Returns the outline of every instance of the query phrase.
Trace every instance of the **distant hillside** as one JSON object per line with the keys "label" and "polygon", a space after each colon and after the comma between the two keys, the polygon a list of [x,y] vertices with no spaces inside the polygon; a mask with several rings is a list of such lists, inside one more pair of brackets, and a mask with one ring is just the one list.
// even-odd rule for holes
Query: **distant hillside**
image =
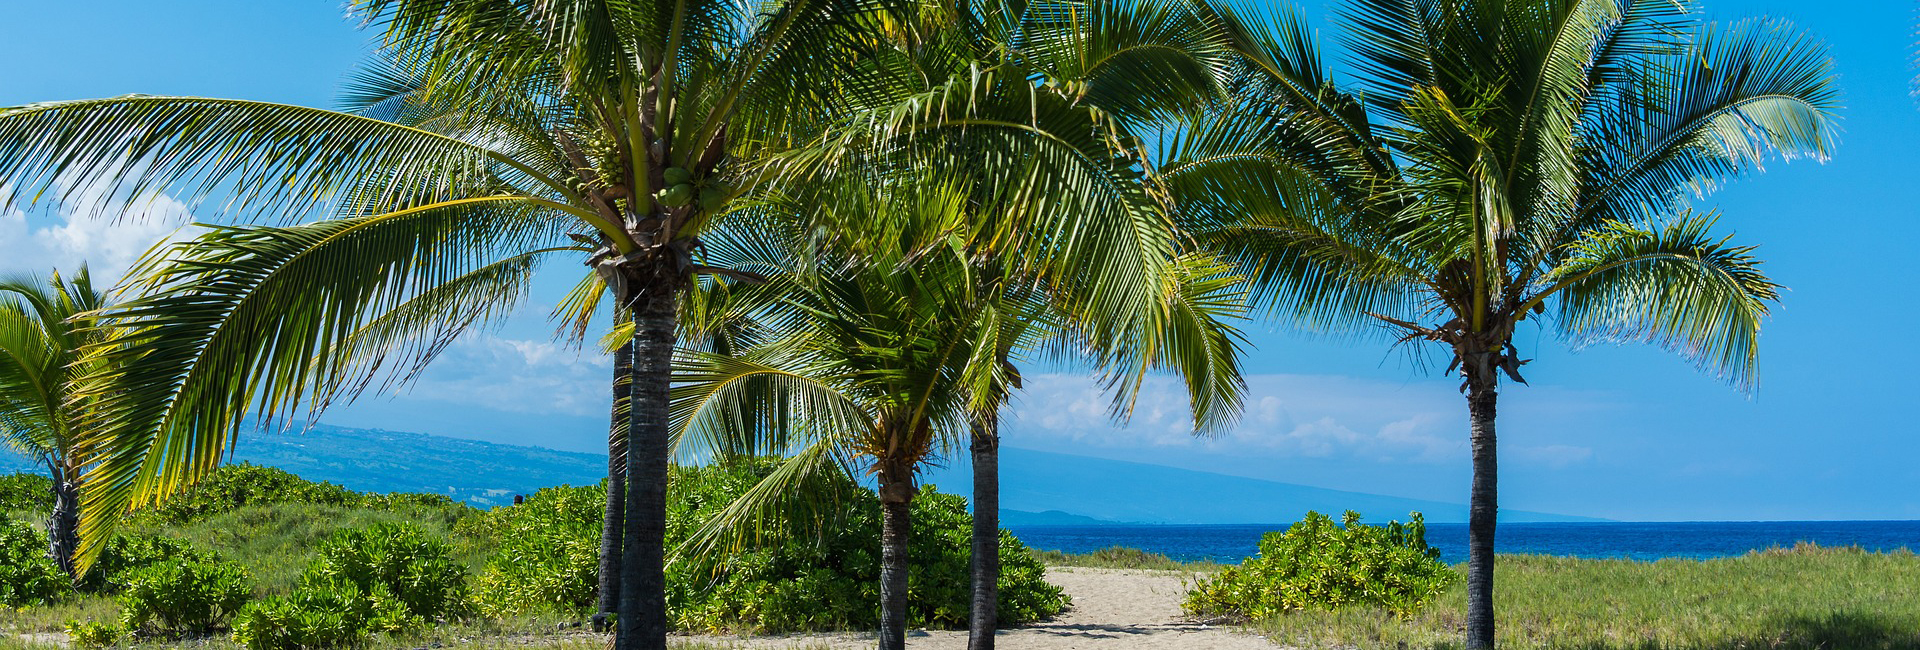
{"label": "distant hillside", "polygon": [[[1004,447],[1001,461],[1003,522],[1008,525],[1091,525],[1115,523],[1281,523],[1297,521],[1308,508],[1335,515],[1350,508],[1372,519],[1399,518],[1417,509],[1431,522],[1465,522],[1466,505],[1311,487],[1146,464]],[[597,484],[606,474],[606,456],[402,432],[318,425],[307,431],[295,428],[263,432],[250,428],[240,437],[234,460],[280,467],[309,479],[333,482],[360,491],[441,493],[482,507],[510,503],[514,494],[528,494],[545,486]],[[924,480],[964,495],[970,482],[963,467],[935,469]],[[1582,517],[1508,510],[1501,513],[1502,521],[1593,521]],[[0,450],[0,473],[38,470],[24,459]]]}
{"label": "distant hillside", "polygon": [[[1352,508],[1372,520],[1403,518],[1411,511],[1421,511],[1429,522],[1466,522],[1468,513],[1467,505],[1312,487],[1147,464],[1003,447],[1000,462],[1002,485],[1000,498],[1003,509],[1033,512],[1058,511],[1110,522],[1185,524],[1244,524],[1285,523],[1299,520],[1308,509],[1335,515]],[[1503,509],[1501,522],[1600,521],[1593,518]],[[968,486],[963,466],[934,471],[927,479],[940,485]]]}
{"label": "distant hillside", "polygon": [[1099,519],[1055,510],[1040,512],[1001,509],[1000,514],[1000,523],[1004,526],[1096,525],[1130,523]]}
{"label": "distant hillside", "polygon": [[[605,456],[402,432],[317,425],[308,430],[293,428],[263,431],[250,427],[242,433],[233,460],[282,468],[311,480],[332,482],[354,490],[374,492],[421,492],[442,494],[482,507],[511,503],[514,494],[529,494],[542,487],[565,484],[582,485],[598,483],[606,475],[607,461]],[[0,450],[0,473],[39,470],[19,456]]]}

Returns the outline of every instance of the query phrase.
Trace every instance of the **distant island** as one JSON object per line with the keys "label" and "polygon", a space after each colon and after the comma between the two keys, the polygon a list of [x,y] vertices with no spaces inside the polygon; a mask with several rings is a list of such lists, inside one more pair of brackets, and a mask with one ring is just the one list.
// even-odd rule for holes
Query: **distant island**
{"label": "distant island", "polygon": [[[1351,508],[1372,519],[1402,518],[1417,510],[1431,523],[1466,522],[1467,507],[1463,504],[1336,490],[1154,465],[1005,447],[1001,458],[1003,521],[1004,526],[1138,524],[1265,524],[1297,521],[1307,509],[1335,514]],[[282,468],[312,480],[332,482],[359,491],[440,493],[482,508],[512,503],[513,496],[556,485],[597,484],[606,474],[607,456],[414,433],[319,425],[245,429],[234,451],[233,460]],[[965,495],[971,479],[964,464],[929,471],[922,481]],[[1596,518],[1503,509],[1500,520],[1514,522],[1604,521]],[[31,463],[11,452],[0,451],[0,473],[37,470]]]}

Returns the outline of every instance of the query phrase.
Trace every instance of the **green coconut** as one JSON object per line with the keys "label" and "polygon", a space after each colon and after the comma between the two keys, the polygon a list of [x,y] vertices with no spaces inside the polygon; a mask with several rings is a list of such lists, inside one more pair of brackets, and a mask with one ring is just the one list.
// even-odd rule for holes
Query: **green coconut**
{"label": "green coconut", "polygon": [[683,184],[689,183],[691,179],[691,174],[688,170],[678,167],[667,167],[662,173],[665,185],[670,187]]}
{"label": "green coconut", "polygon": [[727,198],[727,191],[716,187],[707,187],[699,190],[699,204],[702,209],[710,211],[720,209],[726,204]]}
{"label": "green coconut", "polygon": [[686,183],[681,183],[672,186],[660,194],[660,201],[662,205],[669,207],[679,207],[684,206],[691,202],[695,195],[693,185]]}

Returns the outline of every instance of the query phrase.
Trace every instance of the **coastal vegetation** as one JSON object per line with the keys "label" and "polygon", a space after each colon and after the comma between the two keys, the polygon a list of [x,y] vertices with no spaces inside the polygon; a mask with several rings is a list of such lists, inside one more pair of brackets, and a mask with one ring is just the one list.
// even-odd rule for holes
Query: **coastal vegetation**
{"label": "coastal vegetation", "polygon": [[[77,617],[69,632],[89,644],[231,631],[254,650],[357,644],[455,622],[543,615],[615,622],[614,650],[663,649],[669,631],[877,628],[882,650],[902,650],[910,624],[972,627],[971,649],[991,650],[996,625],[1057,614],[1065,598],[996,522],[998,419],[1036,357],[1083,367],[1099,379],[1121,421],[1150,371],[1184,379],[1194,433],[1225,430],[1240,413],[1239,321],[1251,313],[1320,331],[1382,332],[1398,346],[1439,348],[1467,401],[1473,469],[1469,555],[1462,588],[1421,539],[1419,521],[1376,528],[1315,516],[1262,542],[1262,556],[1201,581],[1191,611],[1275,623],[1382,608],[1408,630],[1463,631],[1467,648],[1538,641],[1496,609],[1497,401],[1502,382],[1525,383],[1516,333],[1535,326],[1575,343],[1649,341],[1744,389],[1754,384],[1759,328],[1780,294],[1751,246],[1732,243],[1692,198],[1774,159],[1829,155],[1837,100],[1825,48],[1783,22],[1707,25],[1689,4],[1659,0],[1346,1],[1339,12],[1356,82],[1335,80],[1314,31],[1287,6],[1255,14],[1216,0],[940,4],[878,0],[481,2],[438,0],[359,0],[349,5],[378,35],[377,53],[337,111],[240,100],[135,95],[0,109],[0,205],[94,189],[122,203],[162,190],[191,203],[222,197],[238,219],[147,255],[109,305],[89,285],[1,286],[0,432],[53,474],[45,558],[24,552],[25,524],[0,520],[8,600],[39,607],[118,608],[117,622]],[[325,407],[410,381],[459,335],[502,320],[556,258],[590,267],[553,315],[575,344],[602,330],[615,344],[607,484],[547,490],[522,504],[482,514],[441,496],[368,495],[220,462],[245,419]],[[916,483],[923,467],[965,447],[975,461],[974,510]],[[1110,551],[1091,562],[1154,564],[1154,559]]]}
{"label": "coastal vegetation", "polygon": [[1327,515],[1309,511],[1302,521],[1264,536],[1258,546],[1258,555],[1198,582],[1182,607],[1193,617],[1242,621],[1267,618],[1300,610],[1379,609],[1400,617],[1410,617],[1424,608],[1455,583],[1459,576],[1439,560],[1439,551],[1426,544],[1424,522],[1417,512],[1407,524],[1395,521],[1383,526],[1362,525],[1358,513],[1347,511],[1338,525]]}
{"label": "coastal vegetation", "polygon": [[[1744,648],[1909,650],[1920,646],[1920,588],[1920,557],[1908,551],[1877,553],[1847,547],[1800,546],[1759,550],[1741,556],[1701,560],[1672,558],[1652,562],[1502,554],[1496,572],[1499,647],[1517,649],[1579,648],[1593,650],[1732,650]],[[1388,648],[1442,649],[1458,647],[1466,594],[1456,587],[1408,618],[1375,608],[1299,611],[1254,621],[1248,628],[1281,644],[1313,649]]]}
{"label": "coastal vegetation", "polygon": [[[202,642],[211,634],[258,650],[356,646],[382,639],[434,638],[438,635],[493,636],[588,619],[597,609],[597,559],[605,486],[548,487],[517,505],[481,511],[435,495],[367,494],[298,478],[279,470],[243,464],[228,466],[123,528],[105,547],[88,582],[73,587],[45,555],[39,532],[22,521],[0,521],[0,576],[6,576],[0,628],[11,634],[62,632],[107,643]],[[755,544],[713,560],[679,556],[668,567],[671,618],[677,631],[755,633],[871,629],[875,623],[880,525],[874,494],[843,475],[836,479],[851,507],[820,522],[796,517],[763,520]],[[916,567],[908,622],[924,628],[957,628],[967,624],[970,521],[962,499],[928,487],[915,499],[914,515],[922,530],[908,550]],[[669,540],[677,546],[776,467],[772,461],[744,459],[711,467],[675,469],[669,486],[676,505],[669,518]],[[1016,625],[1053,616],[1069,603],[1022,544],[1003,530],[1000,551],[1008,558],[1000,586],[1002,624]]]}

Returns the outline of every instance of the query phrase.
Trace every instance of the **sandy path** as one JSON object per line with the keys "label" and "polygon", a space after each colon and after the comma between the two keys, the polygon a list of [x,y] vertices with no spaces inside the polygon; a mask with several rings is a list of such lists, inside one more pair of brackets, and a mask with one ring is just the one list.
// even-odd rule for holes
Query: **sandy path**
{"label": "sandy path", "polygon": [[[1007,650],[1037,650],[1177,648],[1199,650],[1272,650],[1276,647],[1262,637],[1236,632],[1224,627],[1194,623],[1182,619],[1179,604],[1187,590],[1183,580],[1190,582],[1189,575],[1182,572],[1048,567],[1047,580],[1062,587],[1072,597],[1073,607],[1055,620],[998,632],[997,647]],[[705,638],[700,640],[753,649],[828,648],[834,650],[872,648],[873,636],[844,634],[737,638]],[[966,631],[916,631],[909,634],[908,647],[919,650],[960,650],[966,648]]]}

